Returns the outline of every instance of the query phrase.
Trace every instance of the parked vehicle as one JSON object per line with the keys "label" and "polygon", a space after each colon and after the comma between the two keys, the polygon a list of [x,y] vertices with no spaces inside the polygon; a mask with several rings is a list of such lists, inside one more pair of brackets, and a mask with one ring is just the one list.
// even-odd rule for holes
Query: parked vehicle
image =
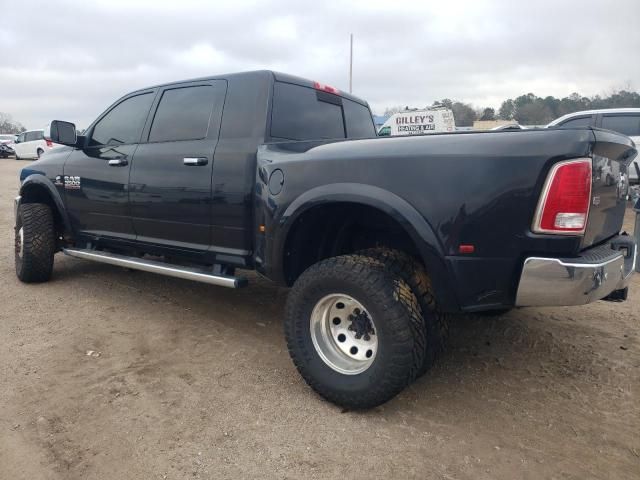
{"label": "parked vehicle", "polygon": [[6,145],[11,144],[15,141],[16,135],[14,134],[0,134],[0,144],[4,144]]}
{"label": "parked vehicle", "polygon": [[451,110],[444,108],[435,108],[426,110],[408,110],[394,114],[386,120],[386,121],[378,131],[378,136],[393,136],[416,135],[430,133],[452,132],[455,131],[455,123],[453,113]]}
{"label": "parked vehicle", "polygon": [[[547,127],[585,127],[590,126],[614,131],[629,136],[636,144],[640,143],[640,108],[617,108],[615,109],[604,109],[583,111],[571,113],[552,121]],[[629,169],[628,178],[631,183],[639,183],[640,164],[638,162],[638,157],[636,157]]]}
{"label": "parked vehicle", "polygon": [[21,133],[17,136],[13,145],[12,146],[15,151],[16,159],[31,158],[39,158],[46,151],[58,146],[49,139],[44,139],[43,130],[32,130]]}
{"label": "parked vehicle", "polygon": [[9,145],[9,144],[0,143],[0,158],[7,158],[15,154],[14,150]]}
{"label": "parked vehicle", "polygon": [[[445,343],[448,313],[489,311],[532,305],[581,305],[601,299],[624,300],[637,249],[632,238],[620,232],[625,211],[623,174],[636,151],[630,138],[613,132],[583,128],[423,135],[377,139],[367,102],[328,86],[284,74],[263,71],[218,76],[151,87],[130,93],[113,104],[79,137],[72,123],[53,120],[49,136],[63,145],[21,171],[20,196],[16,198],[15,261],[17,277],[24,282],[45,282],[52,276],[54,253],[233,288],[248,284],[235,269],[253,269],[290,290],[283,322],[289,351],[300,374],[321,396],[346,408],[370,408],[390,399],[431,366]],[[608,168],[616,183],[612,185],[593,173]]]}

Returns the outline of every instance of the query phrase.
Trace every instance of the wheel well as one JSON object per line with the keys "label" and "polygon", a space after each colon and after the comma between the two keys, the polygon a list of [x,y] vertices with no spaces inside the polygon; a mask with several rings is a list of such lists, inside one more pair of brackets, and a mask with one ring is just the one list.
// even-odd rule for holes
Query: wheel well
{"label": "wheel well", "polygon": [[52,210],[57,237],[64,235],[66,233],[65,222],[55,202],[50,194],[45,187],[35,184],[27,185],[21,192],[21,197],[20,202],[24,204],[33,203],[42,203],[48,205]]}
{"label": "wheel well", "polygon": [[292,226],[285,242],[283,264],[283,274],[288,285],[292,285],[297,278],[305,269],[323,259],[335,256],[352,253],[368,248],[383,246],[399,250],[419,258],[419,252],[411,237],[399,222],[386,213],[374,207],[362,204],[343,202],[314,207],[303,213]]}

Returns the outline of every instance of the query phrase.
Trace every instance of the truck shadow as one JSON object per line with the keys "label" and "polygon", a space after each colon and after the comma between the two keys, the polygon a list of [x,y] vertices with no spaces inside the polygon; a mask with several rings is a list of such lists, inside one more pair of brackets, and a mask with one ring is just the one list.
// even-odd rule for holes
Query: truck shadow
{"label": "truck shadow", "polygon": [[[606,380],[611,370],[610,360],[596,352],[591,344],[571,340],[599,335],[590,327],[572,322],[567,309],[517,309],[497,318],[462,316],[452,318],[449,347],[433,368],[394,400],[364,415],[391,415],[418,414],[426,409],[438,411],[438,417],[446,413],[451,415],[480,413],[486,408],[499,406],[513,410],[524,408],[544,409],[544,402],[539,392],[550,392],[562,399],[572,398],[576,392],[566,385],[570,379],[587,386]],[[250,282],[249,288],[234,290],[72,259],[65,258],[56,262],[54,281],[78,285],[105,285],[109,288],[92,288],[96,295],[108,299],[115,294],[123,305],[150,301],[148,322],[169,322],[166,317],[153,315],[153,310],[164,306],[191,313],[184,321],[186,342],[198,342],[205,336],[215,334],[221,325],[237,332],[264,351],[281,351],[277,364],[289,369],[281,324],[288,290],[274,285],[251,272],[246,272]],[[306,388],[300,378],[300,391]]]}

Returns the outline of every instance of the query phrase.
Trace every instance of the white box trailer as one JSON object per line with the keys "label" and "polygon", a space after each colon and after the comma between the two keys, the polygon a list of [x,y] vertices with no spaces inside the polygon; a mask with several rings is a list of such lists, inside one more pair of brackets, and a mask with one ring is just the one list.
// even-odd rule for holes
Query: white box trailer
{"label": "white box trailer", "polygon": [[378,136],[396,136],[413,135],[446,132],[451,132],[455,131],[455,122],[452,110],[444,108],[424,110],[409,110],[393,114],[380,128],[378,132]]}

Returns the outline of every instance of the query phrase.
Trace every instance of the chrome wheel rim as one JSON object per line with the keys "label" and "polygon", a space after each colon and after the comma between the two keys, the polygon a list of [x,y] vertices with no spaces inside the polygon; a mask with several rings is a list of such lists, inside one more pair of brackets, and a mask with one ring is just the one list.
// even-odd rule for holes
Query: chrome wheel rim
{"label": "chrome wheel rim", "polygon": [[24,249],[24,234],[22,226],[18,231],[16,237],[16,253],[20,259],[23,257]]}
{"label": "chrome wheel rim", "polygon": [[312,310],[310,322],[310,330],[312,341],[316,351],[325,364],[337,372],[348,375],[354,375],[366,371],[374,362],[378,348],[378,336],[372,317],[362,304],[352,297],[345,294],[331,294],[320,299]]}

